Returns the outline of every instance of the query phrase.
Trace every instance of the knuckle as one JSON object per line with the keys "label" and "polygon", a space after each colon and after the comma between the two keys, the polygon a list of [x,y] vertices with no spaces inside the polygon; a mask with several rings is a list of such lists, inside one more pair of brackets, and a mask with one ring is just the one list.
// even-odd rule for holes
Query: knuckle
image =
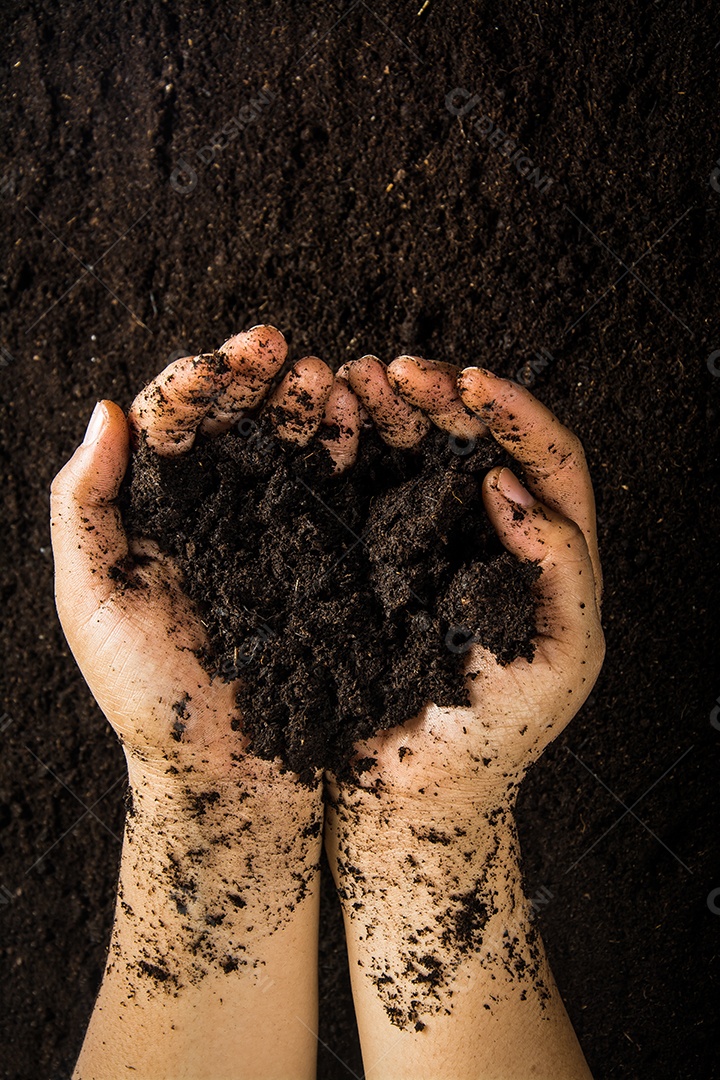
{"label": "knuckle", "polygon": [[584,446],[580,438],[572,430],[569,434],[569,442],[572,454],[580,462],[584,463],[586,460],[586,455]]}
{"label": "knuckle", "polygon": [[587,543],[583,532],[579,525],[572,519],[568,517],[562,517],[557,523],[557,527],[556,542],[559,547],[567,546],[572,550],[574,555],[586,556],[588,553]]}
{"label": "knuckle", "polygon": [[67,496],[68,488],[72,486],[73,475],[69,461],[60,470],[53,479],[50,486],[50,491],[51,503],[55,503]]}
{"label": "knuckle", "polygon": [[597,635],[594,644],[591,669],[593,680],[597,679],[605,660],[607,651],[606,640],[601,627],[598,627]]}

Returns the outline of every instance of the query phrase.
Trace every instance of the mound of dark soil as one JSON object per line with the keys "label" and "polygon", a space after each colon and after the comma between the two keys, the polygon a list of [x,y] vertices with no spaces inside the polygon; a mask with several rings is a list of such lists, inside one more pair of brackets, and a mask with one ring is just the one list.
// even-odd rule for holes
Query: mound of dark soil
{"label": "mound of dark soil", "polygon": [[176,458],[161,457],[143,444],[134,456],[119,499],[129,533],[152,538],[178,561],[188,593],[195,600],[210,640],[198,657],[214,676],[239,682],[238,702],[253,751],[264,758],[279,757],[309,782],[324,767],[341,775],[348,767],[355,741],[414,717],[428,700],[447,706],[468,704],[462,665],[473,640],[487,646],[504,664],[519,656],[533,659],[534,607],[531,585],[540,572],[535,564],[522,564],[502,548],[486,517],[479,490],[488,468],[510,460],[490,439],[470,448],[433,431],[415,452],[387,448],[373,430],[364,433],[357,465],[338,478],[331,474],[329,454],[319,442],[301,448],[277,441],[267,421],[246,419],[220,438],[199,437],[191,451]]}

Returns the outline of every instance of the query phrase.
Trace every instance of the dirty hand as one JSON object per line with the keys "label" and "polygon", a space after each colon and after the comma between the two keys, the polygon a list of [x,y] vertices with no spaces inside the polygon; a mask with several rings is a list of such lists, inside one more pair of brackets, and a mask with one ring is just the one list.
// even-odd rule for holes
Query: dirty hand
{"label": "dirty hand", "polygon": [[[217,353],[176,360],[145,388],[132,405],[128,420],[113,402],[100,402],[82,445],[57,476],[52,487],[52,527],[58,611],[66,637],[92,693],[122,741],[127,758],[130,785],[116,913],[107,969],[74,1076],[77,1080],[98,1076],[230,1076],[268,1079],[281,1075],[314,1077],[316,1051],[318,879],[323,809],[320,781],[312,789],[274,763],[247,754],[235,701],[238,683],[211,679],[195,655],[208,640],[194,605],[184,593],[174,561],[148,540],[129,540],[114,501],[128,465],[132,440],[144,439],[159,455],[179,455],[190,448],[198,430],[210,436],[225,430],[264,399],[288,352],[281,333],[262,325],[227,341]],[[280,438],[304,444],[326,423],[330,451],[339,470],[357,427],[357,403],[321,360],[311,356],[297,362],[265,403]]]}
{"label": "dirty hand", "polygon": [[510,469],[493,468],[483,480],[482,496],[487,513],[504,546],[520,559],[539,561],[536,651],[532,663],[520,658],[504,666],[477,643],[467,653],[465,672],[470,706],[444,709],[429,701],[419,715],[356,746],[361,758],[375,762],[352,783],[327,782],[326,846],[343,908],[356,1012],[367,1080],[508,1080],[532,1075],[539,1080],[590,1080],[590,1073],[555,984],[523,888],[513,810],[517,788],[528,767],[578,710],[595,682],[605,653],[599,613],[601,586],[592,489],[580,441],[524,388],[475,368],[464,369],[401,356],[387,368],[370,355],[346,366],[342,373],[389,444],[410,449],[420,441],[432,423],[458,439],[473,440],[491,434],[523,467],[530,491],[522,487]]}
{"label": "dirty hand", "polygon": [[[386,369],[376,357],[365,357],[346,366],[344,374],[388,442],[410,448],[418,443],[432,423],[459,439],[479,439],[489,433],[523,467],[529,491],[508,468],[492,468],[485,478],[482,493],[485,509],[504,546],[521,560],[538,560],[542,573],[536,585],[538,608],[534,658],[501,666],[490,652],[475,644],[466,655],[466,683],[471,703],[468,708],[439,708],[430,702],[418,717],[363,744],[359,753],[376,758],[377,766],[364,774],[360,783],[369,788],[380,778],[382,790],[417,798],[422,790],[431,801],[465,792],[499,804],[511,796],[527,768],[578,711],[593,687],[604,658],[604,642],[600,619],[602,580],[597,544],[593,490],[580,440],[525,388],[475,367],[459,372],[452,365],[400,356]],[[397,753],[404,746],[412,753]]]}
{"label": "dirty hand", "polygon": [[[51,515],[58,613],[70,647],[95,698],[130,754],[162,769],[169,758],[224,777],[237,759],[239,736],[230,726],[235,717],[235,684],[211,679],[194,654],[207,641],[192,603],[181,589],[174,561],[149,540],[128,540],[114,502],[129,461],[132,439],[144,438],[157,453],[171,457],[190,448],[198,430],[211,435],[228,429],[247,410],[262,402],[288,351],[281,333],[270,326],[259,326],[228,340],[217,353],[181,359],[171,364],[136,397],[127,419],[112,401],[99,403],[83,443],[53,481]],[[328,448],[339,470],[357,433],[357,403],[345,384],[334,380],[330,368],[314,356],[298,361],[266,402],[280,438],[305,445],[323,426],[334,425]],[[343,419],[338,440],[337,418]]]}

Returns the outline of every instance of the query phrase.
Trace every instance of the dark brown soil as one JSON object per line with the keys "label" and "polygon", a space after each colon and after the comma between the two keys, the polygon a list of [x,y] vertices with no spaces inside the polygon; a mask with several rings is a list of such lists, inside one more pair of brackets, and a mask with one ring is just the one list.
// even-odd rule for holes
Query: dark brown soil
{"label": "dark brown soil", "polygon": [[[583,438],[596,488],[606,589],[607,661],[591,699],[522,785],[519,812],[527,885],[558,983],[597,1080],[693,1080],[718,1076],[715,1036],[720,920],[717,811],[719,666],[718,433],[720,413],[718,39],[712,6],[701,2],[525,4],[495,0],[272,2],[266,5],[108,4],[24,0],[5,8],[0,183],[1,279],[2,649],[0,712],[0,932],[2,939],[2,1076],[15,1080],[68,1077],[91,1010],[108,946],[123,816],[123,756],[77,671],[54,615],[47,507],[49,482],[80,440],[95,400],[108,396],[127,408],[138,388],[169,361],[259,322],[276,324],[290,340],[292,360],[313,352],[334,365],[371,351],[386,359],[409,352],[520,377]],[[321,944],[320,1076],[328,1080],[361,1075],[337,902],[326,873]],[[500,128],[552,182],[541,191],[492,140]],[[445,96],[457,86],[480,98],[463,116],[447,111]],[[230,131],[224,149],[204,150],[224,126]],[[228,128],[252,98],[254,120]],[[472,124],[485,115],[494,125],[483,137]]]}
{"label": "dark brown soil", "polygon": [[[531,588],[540,568],[518,562],[503,549],[485,515],[479,490],[489,467],[510,460],[491,439],[479,440],[474,448],[436,431],[425,438],[418,451],[390,450],[373,429],[363,433],[357,463],[341,477],[333,477],[330,457],[320,442],[301,448],[281,443],[261,412],[259,423],[249,415],[218,439],[199,436],[190,451],[178,457],[161,457],[142,443],[130,465],[120,502],[129,534],[151,538],[176,559],[210,640],[200,659],[212,676],[240,683],[237,699],[252,752],[271,760],[277,757],[312,785],[319,770],[328,769],[340,778],[348,773],[355,742],[415,717],[427,701],[449,706],[469,704],[463,670],[473,640],[491,649],[502,663],[534,655],[534,604]],[[173,735],[181,741],[184,729],[179,716]],[[136,583],[119,567],[125,585]]]}

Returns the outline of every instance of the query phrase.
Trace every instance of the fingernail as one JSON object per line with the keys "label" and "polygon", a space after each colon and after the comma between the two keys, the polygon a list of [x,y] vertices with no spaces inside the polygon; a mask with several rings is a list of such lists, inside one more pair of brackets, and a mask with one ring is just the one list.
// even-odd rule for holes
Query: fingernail
{"label": "fingernail", "polygon": [[335,375],[336,379],[339,378],[347,380],[347,375],[349,364],[351,362],[345,362],[336,370]]}
{"label": "fingernail", "polygon": [[108,417],[107,410],[102,402],[97,402],[90,419],[84,436],[82,445],[87,447],[94,444],[98,439]]}
{"label": "fingernail", "polygon": [[497,479],[497,485],[504,497],[511,502],[524,507],[530,507],[536,503],[535,497],[523,486],[509,469],[503,468],[500,472]]}
{"label": "fingernail", "polygon": [[472,373],[480,373],[480,374],[493,379],[499,379],[500,377],[495,373],[487,369],[477,366],[470,366],[463,369],[459,372],[458,378],[462,378],[464,375]]}

